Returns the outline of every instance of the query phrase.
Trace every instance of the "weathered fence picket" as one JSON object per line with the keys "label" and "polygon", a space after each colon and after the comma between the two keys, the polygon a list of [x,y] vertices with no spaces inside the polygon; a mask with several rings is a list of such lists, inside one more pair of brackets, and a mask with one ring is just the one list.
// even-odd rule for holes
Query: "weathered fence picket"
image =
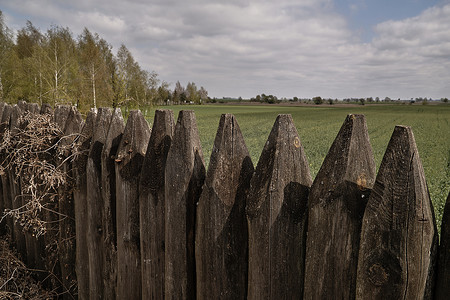
{"label": "weathered fence picket", "polygon": [[437,276],[435,295],[435,299],[440,300],[444,300],[449,298],[450,292],[450,191],[446,201],[442,220],[441,233],[441,241],[439,249],[438,271]]}
{"label": "weathered fence picket", "polygon": [[432,289],[434,285],[435,263],[437,253],[438,237],[432,204],[430,200],[422,166],[411,128],[403,126],[396,126],[386,150],[371,194],[369,198],[363,219],[358,265],[356,297],[360,299],[432,299]]}
{"label": "weathered fence picket", "polygon": [[[23,200],[21,196],[21,192],[20,181],[14,169],[12,168],[8,170],[8,172],[11,198],[12,204],[12,209],[17,209],[23,206]],[[14,222],[13,227],[13,234],[16,248],[21,255],[25,258],[25,262],[27,261],[26,256],[26,244],[25,235],[22,227],[18,222]],[[20,119],[23,113],[19,105],[14,105],[11,113],[9,129],[12,135],[17,134],[20,128]]]}
{"label": "weathered fence picket", "polygon": [[202,150],[198,134],[195,116],[193,111],[180,111],[174,133],[171,146],[167,156],[167,162],[165,172],[165,289],[165,296],[169,299],[195,299],[196,295],[195,262],[195,211],[205,177],[205,169]]}
{"label": "weathered fence picket", "polygon": [[364,115],[348,115],[332,145],[312,185],[308,201],[308,232],[306,253],[304,299],[324,299],[329,295],[341,299],[355,299],[355,293],[359,245],[362,219],[369,194],[375,180],[375,164]]}
{"label": "weathered fence picket", "polygon": [[141,267],[140,248],[139,217],[139,198],[138,189],[140,172],[145,155],[150,135],[150,130],[148,124],[140,111],[131,111],[126,124],[122,138],[117,153],[115,173],[116,173],[117,229],[117,259],[118,263],[117,294],[117,299],[141,299]]}
{"label": "weathered fence picket", "polygon": [[245,299],[247,294],[248,244],[248,232],[245,211],[246,200],[254,168],[238,124],[234,116],[229,114],[225,114],[221,117],[215,140],[208,170],[200,199],[198,203],[197,212],[195,251],[196,257],[197,287],[197,299]]}
{"label": "weathered fence picket", "polygon": [[141,258],[142,272],[142,299],[163,299],[165,294],[165,217],[165,170],[167,157],[172,141],[175,126],[173,112],[169,110],[156,110],[151,135],[142,167],[139,189],[140,217]]}
{"label": "weathered fence picket", "polygon": [[[76,255],[76,239],[74,238],[76,233],[75,222],[75,217],[74,202],[72,184],[68,183],[61,186],[58,192],[58,209],[61,220],[58,222],[59,228],[58,247],[59,259],[61,270],[61,281],[64,291],[63,299],[70,299],[77,289],[77,283],[75,267]],[[69,107],[69,109],[63,131],[64,137],[60,143],[60,147],[64,147],[72,144],[79,134],[83,125],[83,120],[81,115],[75,107]],[[61,164],[62,171],[68,175],[68,180],[73,180],[72,163],[72,149],[64,149],[61,159]]]}
{"label": "weathered fence picket", "polygon": [[[42,204],[59,214],[45,213],[44,218],[53,225],[42,239],[36,241],[9,217],[0,224],[0,233],[8,232],[20,252],[30,266],[46,269],[51,275],[53,288],[63,285],[62,298],[97,299],[197,299],[405,298],[446,299],[449,293],[450,251],[450,193],[444,211],[439,259],[437,231],[423,170],[410,127],[396,126],[376,178],[373,158],[364,115],[348,115],[313,183],[304,151],[290,115],[278,115],[255,170],[236,120],[232,115],[222,115],[212,151],[208,172],[206,173],[194,112],[181,110],[175,125],[172,111],[156,110],[152,131],[140,111],[132,111],[125,125],[120,109],[90,110],[84,124],[78,111],[73,107],[27,104],[21,100],[16,106],[0,103],[0,138],[5,138],[5,129],[14,133],[27,124],[18,122],[24,112],[50,114],[67,137],[60,142],[60,148],[78,138],[76,152],[67,151],[60,157],[50,157],[48,163],[64,162],[63,169],[76,182],[73,191],[67,185],[58,188],[58,202]],[[0,210],[18,208],[29,198],[19,187],[26,183],[10,168],[0,175]],[[0,159],[4,162],[7,153],[1,152]],[[76,279],[78,294],[73,290]]]}
{"label": "weathered fence picket", "polygon": [[[9,174],[8,170],[4,170],[1,175],[2,189],[2,193],[4,205],[4,209],[12,209],[12,195],[10,187],[10,181]],[[9,127],[10,119],[12,111],[12,105],[6,104],[3,109],[2,118],[0,126],[0,131],[1,137],[3,140],[5,132]],[[15,240],[13,228],[14,227],[13,218],[6,218],[4,221],[6,227],[5,230],[10,233],[13,244]],[[8,162],[5,162],[6,157],[6,153],[1,153],[0,158],[4,166]]]}
{"label": "weathered fence picket", "polygon": [[87,241],[88,224],[87,201],[87,186],[86,169],[89,152],[93,135],[95,128],[95,121],[97,117],[97,110],[91,110],[87,115],[86,120],[80,134],[78,142],[78,152],[74,159],[74,175],[75,177],[74,200],[76,239],[76,269],[78,288],[78,298],[82,300],[89,299],[89,259]]}
{"label": "weathered fence picket", "polygon": [[296,129],[290,115],[279,115],[277,118],[262,152],[251,183],[247,207],[249,230],[249,254],[248,299],[291,299],[299,297],[303,294],[304,268],[306,241],[307,217],[307,200],[312,181],[307,160]]}
{"label": "weathered fence picket", "polygon": [[95,128],[88,157],[86,171],[86,178],[88,194],[87,195],[87,226],[88,232],[87,237],[87,241],[89,260],[89,285],[90,299],[103,299],[105,290],[103,284],[103,252],[105,248],[103,244],[103,231],[102,221],[103,201],[101,191],[102,190],[101,179],[101,156],[104,144],[105,144],[109,126],[113,111],[109,108],[98,108],[97,117],[95,123]]}
{"label": "weathered fence picket", "polygon": [[101,158],[101,193],[103,201],[102,206],[102,219],[103,241],[103,268],[102,272],[104,293],[103,292],[104,299],[114,300],[116,297],[117,275],[117,243],[116,220],[116,183],[115,160],[120,142],[121,141],[125,126],[121,110],[117,108],[113,111]]}

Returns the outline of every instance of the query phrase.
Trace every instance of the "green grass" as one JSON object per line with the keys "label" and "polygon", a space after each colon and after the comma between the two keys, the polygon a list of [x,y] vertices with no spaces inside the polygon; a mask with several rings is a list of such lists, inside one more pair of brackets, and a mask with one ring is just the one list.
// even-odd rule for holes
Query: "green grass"
{"label": "green grass", "polygon": [[[275,120],[278,114],[291,114],[296,126],[310,166],[311,174],[314,178],[322,163],[347,114],[352,113],[360,113],[366,116],[370,139],[378,169],[395,125],[407,125],[412,127],[421,159],[423,164],[431,198],[434,206],[439,228],[446,199],[450,189],[450,105],[393,105],[355,106],[351,107],[343,105],[337,106],[309,106],[305,107],[287,106],[250,106],[212,105],[196,106],[179,106],[161,107],[173,110],[176,119],[180,110],[185,109],[195,111],[205,162],[208,164],[213,144],[221,114],[226,113],[234,114],[239,124],[255,167],[261,152]],[[154,109],[148,112],[147,119],[153,123]]]}

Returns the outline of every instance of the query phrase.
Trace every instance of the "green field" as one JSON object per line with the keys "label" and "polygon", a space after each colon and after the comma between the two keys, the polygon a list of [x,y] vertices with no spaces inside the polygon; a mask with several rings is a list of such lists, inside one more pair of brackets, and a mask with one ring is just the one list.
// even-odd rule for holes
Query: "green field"
{"label": "green field", "polygon": [[[352,113],[364,114],[367,121],[370,139],[378,169],[395,125],[407,125],[412,127],[424,168],[429,189],[436,213],[439,227],[446,198],[450,189],[450,105],[399,105],[347,106],[343,105],[327,106],[274,106],[212,105],[196,106],[165,106],[160,108],[173,109],[176,119],[179,111],[184,109],[195,111],[205,162],[208,163],[221,114],[226,113],[234,114],[238,122],[255,166],[274,122],[278,114],[291,114],[296,126],[307,156],[313,178],[317,173],[323,161],[347,114]],[[153,120],[154,108],[146,116],[151,124]]]}

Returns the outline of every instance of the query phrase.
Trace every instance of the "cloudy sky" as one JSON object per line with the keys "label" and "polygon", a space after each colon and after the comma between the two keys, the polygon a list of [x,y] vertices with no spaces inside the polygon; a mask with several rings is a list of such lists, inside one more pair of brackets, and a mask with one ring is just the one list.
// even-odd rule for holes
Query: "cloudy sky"
{"label": "cloudy sky", "polygon": [[228,96],[249,98],[262,93],[285,97],[310,97],[317,96],[337,98],[354,97],[386,97],[408,99],[412,97],[450,97],[450,0],[221,0],[78,0],[74,1],[40,0],[0,0],[0,7],[10,28],[18,30],[29,20],[44,33],[52,24],[70,28],[76,38],[86,26],[112,44],[114,53],[123,42],[144,69],[157,71],[160,78],[172,84],[179,80],[184,86],[189,80],[206,88],[212,97]]}

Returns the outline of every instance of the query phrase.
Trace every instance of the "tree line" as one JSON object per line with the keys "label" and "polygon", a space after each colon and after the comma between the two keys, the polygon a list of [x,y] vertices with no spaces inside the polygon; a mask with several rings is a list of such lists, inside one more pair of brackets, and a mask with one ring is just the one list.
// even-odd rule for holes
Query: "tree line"
{"label": "tree line", "polygon": [[47,103],[53,105],[68,104],[77,106],[80,111],[85,111],[92,107],[107,106],[114,107],[120,106],[135,107],[150,106],[154,104],[170,104],[193,103],[199,104],[207,99],[208,93],[203,87],[199,88],[193,82],[189,82],[185,88],[178,81],[173,91],[169,90],[170,84],[159,79],[157,72],[144,70],[134,58],[132,54],[123,43],[115,55],[112,50],[112,46],[105,40],[85,27],[81,34],[75,38],[69,28],[53,25],[44,33],[34,26],[31,22],[27,21],[26,25],[15,33],[5,24],[3,15],[0,10],[0,101],[15,102],[22,99],[28,102]]}

